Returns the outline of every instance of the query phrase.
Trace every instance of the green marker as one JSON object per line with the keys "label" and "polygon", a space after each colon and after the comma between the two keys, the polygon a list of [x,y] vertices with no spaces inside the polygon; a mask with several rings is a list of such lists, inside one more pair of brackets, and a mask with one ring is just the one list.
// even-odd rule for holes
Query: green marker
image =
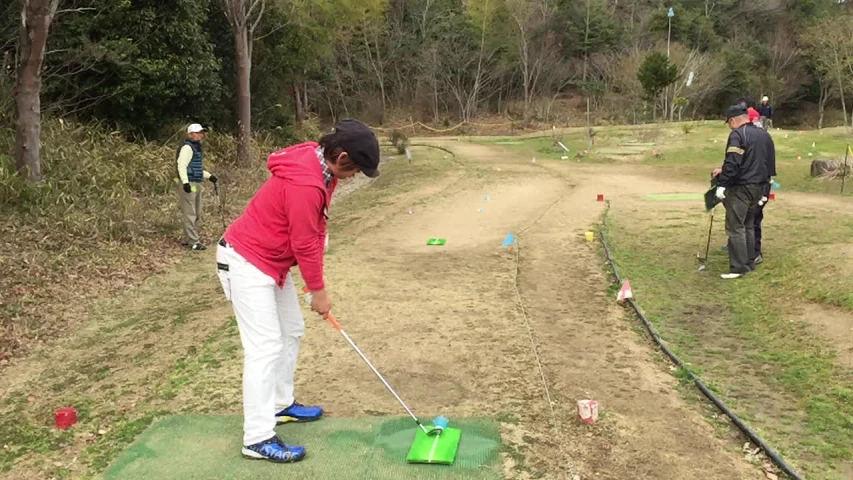
{"label": "green marker", "polygon": [[438,245],[445,245],[446,243],[446,239],[440,238],[430,238],[427,243],[427,245],[433,246]]}

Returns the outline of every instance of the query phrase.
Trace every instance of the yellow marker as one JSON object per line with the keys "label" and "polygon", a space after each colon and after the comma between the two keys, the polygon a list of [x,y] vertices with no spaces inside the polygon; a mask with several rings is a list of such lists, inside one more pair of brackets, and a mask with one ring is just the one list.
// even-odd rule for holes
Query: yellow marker
{"label": "yellow marker", "polygon": [[594,233],[592,232],[586,232],[585,235],[586,240],[589,242],[593,242],[594,240]]}

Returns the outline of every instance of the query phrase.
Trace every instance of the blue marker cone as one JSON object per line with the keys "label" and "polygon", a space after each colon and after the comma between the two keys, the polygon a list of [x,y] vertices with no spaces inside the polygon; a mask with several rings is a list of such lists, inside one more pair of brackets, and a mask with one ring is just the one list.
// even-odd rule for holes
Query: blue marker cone
{"label": "blue marker cone", "polygon": [[515,238],[513,234],[514,233],[509,232],[507,235],[501,246],[503,248],[513,244],[515,242]]}
{"label": "blue marker cone", "polygon": [[442,416],[438,416],[433,419],[433,424],[435,427],[444,429],[448,427],[449,423],[449,421],[446,417]]}

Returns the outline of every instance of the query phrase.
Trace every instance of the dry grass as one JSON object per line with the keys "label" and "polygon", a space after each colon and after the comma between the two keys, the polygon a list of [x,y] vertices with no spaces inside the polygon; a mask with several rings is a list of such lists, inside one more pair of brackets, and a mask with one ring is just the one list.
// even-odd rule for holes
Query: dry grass
{"label": "dry grass", "polygon": [[[9,358],[25,353],[33,346],[72,328],[81,318],[86,300],[115,293],[180,260],[183,252],[175,240],[180,230],[175,191],[174,155],[177,137],[165,145],[127,142],[119,133],[66,122],[45,121],[42,134],[42,158],[45,181],[37,185],[27,184],[15,175],[9,158],[0,156],[0,269],[5,273],[0,276],[0,367],[8,363]],[[240,177],[266,175],[266,169],[257,165],[241,169],[233,165],[234,140],[228,136],[212,135],[206,145],[206,167],[219,175],[233,205],[240,198],[252,192],[229,189]],[[210,240],[222,232],[211,188],[205,198],[202,234]],[[0,151],[13,151],[10,131],[0,137]],[[266,155],[258,149],[255,159],[259,163]],[[259,182],[242,182],[253,186]]]}

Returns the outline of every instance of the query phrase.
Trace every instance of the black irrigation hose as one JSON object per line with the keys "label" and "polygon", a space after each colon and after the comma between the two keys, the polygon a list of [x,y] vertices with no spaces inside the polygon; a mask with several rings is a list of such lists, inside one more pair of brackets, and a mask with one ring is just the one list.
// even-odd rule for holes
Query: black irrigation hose
{"label": "black irrigation hose", "polygon": [[[698,389],[728,417],[747,436],[783,471],[794,480],[805,480],[802,476],[792,467],[771,447],[756,433],[751,429],[733,412],[704,384],[700,378],[693,374],[677,356],[667,347],[640,308],[630,297],[627,302],[640,319],[654,341],[661,349],[674,363],[688,374]],[[608,200],[603,218],[603,227],[600,233],[601,242],[607,259],[619,284],[623,282],[609,248],[606,237],[607,218],[610,208],[610,203]]]}

